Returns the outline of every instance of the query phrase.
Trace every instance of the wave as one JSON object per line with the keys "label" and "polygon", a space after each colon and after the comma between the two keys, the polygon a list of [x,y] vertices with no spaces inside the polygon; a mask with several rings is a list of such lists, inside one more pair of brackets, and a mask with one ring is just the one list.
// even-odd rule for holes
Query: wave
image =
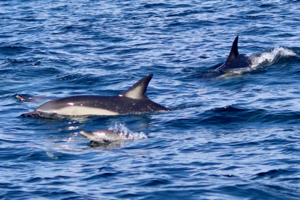
{"label": "wave", "polygon": [[286,58],[289,57],[294,57],[298,55],[292,50],[287,48],[281,47],[277,47],[275,48],[270,50],[266,52],[264,52],[258,55],[250,56],[252,64],[250,67],[255,70],[256,69],[259,67],[265,66],[269,66],[275,64],[281,60]]}

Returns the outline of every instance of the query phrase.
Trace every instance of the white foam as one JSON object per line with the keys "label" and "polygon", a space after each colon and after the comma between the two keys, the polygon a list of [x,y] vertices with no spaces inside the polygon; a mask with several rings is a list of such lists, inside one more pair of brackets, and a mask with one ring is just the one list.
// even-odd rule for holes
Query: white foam
{"label": "white foam", "polygon": [[144,139],[148,138],[146,134],[142,132],[138,133],[139,132],[132,132],[123,124],[119,123],[115,123],[114,127],[112,128],[110,128],[108,129],[116,132],[118,132],[119,135],[121,139],[126,140],[140,139]]}
{"label": "white foam", "polygon": [[251,62],[251,64],[249,67],[245,68],[237,68],[228,70],[226,74],[220,76],[217,78],[223,78],[233,74],[237,74],[238,75],[255,70],[261,67],[268,66],[269,66],[277,62],[280,58],[285,57],[292,56],[296,56],[296,53],[289,49],[287,49],[283,47],[278,47],[266,52],[264,52],[260,54],[247,55],[249,58]]}
{"label": "white foam", "polygon": [[291,50],[281,47],[277,47],[268,52],[264,52],[257,56],[250,56],[250,58],[252,62],[251,68],[257,68],[258,66],[265,65],[270,65],[274,63],[281,57],[295,56],[296,54]]}

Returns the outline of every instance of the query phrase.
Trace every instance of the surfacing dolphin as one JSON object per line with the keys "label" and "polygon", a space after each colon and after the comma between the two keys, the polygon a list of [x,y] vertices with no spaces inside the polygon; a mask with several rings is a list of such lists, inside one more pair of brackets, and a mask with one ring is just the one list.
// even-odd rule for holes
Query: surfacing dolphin
{"label": "surfacing dolphin", "polygon": [[160,111],[168,111],[171,110],[158,104],[150,100],[145,94],[149,83],[153,76],[153,74],[149,74],[140,80],[136,83],[130,88],[128,90],[117,96],[75,96],[57,99],[52,101],[47,102],[37,108],[32,112],[23,114],[20,116],[27,117],[38,117],[73,116],[85,116],[116,115],[135,114],[148,113]]}
{"label": "surfacing dolphin", "polygon": [[115,131],[103,129],[101,129],[96,131],[90,132],[84,131],[80,131],[80,134],[88,139],[92,142],[100,143],[107,144],[105,143],[121,142],[125,140],[131,140],[136,138],[139,139],[143,139],[148,137],[145,135],[137,137],[129,133],[124,133],[120,131]]}
{"label": "surfacing dolphin", "polygon": [[250,69],[252,63],[251,58],[244,54],[239,54],[238,49],[238,37],[237,35],[233,43],[228,57],[225,63],[222,64],[215,69],[210,72],[214,75],[220,75],[231,72],[232,71],[238,69],[245,69],[249,68]]}

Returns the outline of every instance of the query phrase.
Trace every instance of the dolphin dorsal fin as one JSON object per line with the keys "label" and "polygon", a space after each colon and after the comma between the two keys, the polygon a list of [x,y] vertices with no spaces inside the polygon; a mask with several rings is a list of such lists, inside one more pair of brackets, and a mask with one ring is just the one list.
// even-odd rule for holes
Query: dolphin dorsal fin
{"label": "dolphin dorsal fin", "polygon": [[118,96],[123,96],[134,99],[143,99],[148,97],[145,94],[149,83],[153,76],[153,74],[149,74],[140,80],[131,87],[126,91],[124,92],[120,95]]}
{"label": "dolphin dorsal fin", "polygon": [[226,62],[230,61],[234,59],[239,55],[238,48],[238,37],[237,35],[232,45],[230,53],[226,61]]}

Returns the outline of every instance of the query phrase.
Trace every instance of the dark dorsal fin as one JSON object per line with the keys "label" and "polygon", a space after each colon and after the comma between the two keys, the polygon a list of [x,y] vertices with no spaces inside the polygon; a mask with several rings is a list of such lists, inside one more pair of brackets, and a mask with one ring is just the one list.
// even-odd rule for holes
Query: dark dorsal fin
{"label": "dark dorsal fin", "polygon": [[145,94],[149,83],[153,76],[153,74],[149,74],[140,80],[131,87],[126,91],[124,92],[120,95],[118,96],[123,96],[134,99],[143,99],[148,97]]}
{"label": "dark dorsal fin", "polygon": [[238,48],[238,37],[237,35],[232,45],[230,53],[225,63],[230,61],[234,59],[239,55]]}

